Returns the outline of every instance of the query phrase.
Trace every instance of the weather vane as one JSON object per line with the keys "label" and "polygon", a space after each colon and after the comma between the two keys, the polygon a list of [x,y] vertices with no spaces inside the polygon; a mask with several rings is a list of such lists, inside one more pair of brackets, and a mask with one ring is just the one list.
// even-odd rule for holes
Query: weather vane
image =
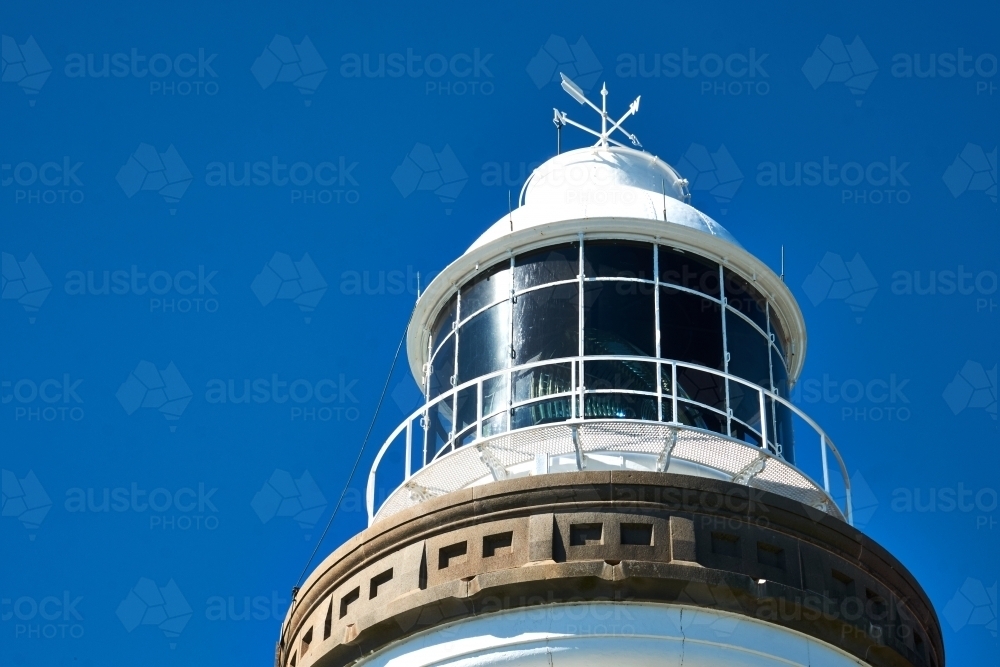
{"label": "weather vane", "polygon": [[631,104],[628,110],[619,120],[615,121],[608,116],[607,109],[607,97],[608,93],[606,85],[602,84],[602,104],[600,109],[586,97],[583,90],[568,77],[564,74],[560,73],[562,79],[561,86],[572,98],[582,105],[586,104],[601,116],[601,131],[598,132],[570,119],[565,112],[553,108],[554,116],[553,121],[557,128],[557,152],[561,152],[561,128],[567,124],[578,128],[598,138],[594,146],[606,147],[610,144],[623,147],[625,146],[621,143],[609,137],[616,129],[626,136],[634,146],[641,148],[641,144],[634,134],[633,135],[620,126],[628,117],[637,113],[641,96],[637,97]]}

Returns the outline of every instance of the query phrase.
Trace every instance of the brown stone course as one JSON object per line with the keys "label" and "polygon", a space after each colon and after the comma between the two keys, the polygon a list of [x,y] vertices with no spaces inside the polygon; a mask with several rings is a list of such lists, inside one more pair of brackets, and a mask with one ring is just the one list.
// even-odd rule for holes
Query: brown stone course
{"label": "brown stone course", "polygon": [[909,572],[882,547],[844,522],[784,497],[726,482],[689,476],[632,471],[581,472],[533,476],[497,482],[437,497],[380,521],[339,547],[311,575],[297,595],[277,648],[276,667],[345,666],[393,641],[448,621],[504,610],[580,601],[658,602],[710,607],[781,625],[834,645],[877,667],[944,667],[944,655],[939,623],[930,601]]}

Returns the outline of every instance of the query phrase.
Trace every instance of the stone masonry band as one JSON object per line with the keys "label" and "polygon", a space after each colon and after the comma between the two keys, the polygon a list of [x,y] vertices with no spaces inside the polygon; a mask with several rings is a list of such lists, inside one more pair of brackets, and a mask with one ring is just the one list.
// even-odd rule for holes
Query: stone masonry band
{"label": "stone masonry band", "polygon": [[276,657],[276,667],[347,665],[395,640],[446,622],[503,610],[582,601],[656,602],[708,607],[774,623],[831,644],[876,667],[904,665],[943,667],[943,647],[938,620],[926,595],[906,569],[879,545],[843,522],[787,498],[727,482],[663,473],[613,471],[560,473],[501,481],[448,494],[379,521],[332,553],[305,583],[285,624]]}

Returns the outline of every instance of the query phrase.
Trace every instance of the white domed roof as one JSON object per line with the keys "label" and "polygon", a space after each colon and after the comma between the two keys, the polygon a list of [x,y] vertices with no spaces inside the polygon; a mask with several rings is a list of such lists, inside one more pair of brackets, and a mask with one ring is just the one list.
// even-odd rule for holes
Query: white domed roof
{"label": "white domed roof", "polygon": [[527,180],[521,194],[521,205],[509,216],[505,216],[491,227],[471,246],[471,250],[514,231],[565,220],[593,218],[624,218],[658,220],[695,229],[738,245],[736,239],[718,223],[688,204],[687,182],[670,166],[651,154],[627,148],[611,146],[581,148],[555,156],[538,167]]}
{"label": "white domed roof", "polygon": [[551,158],[535,170],[525,187],[525,204],[541,204],[566,201],[575,195],[608,191],[622,192],[626,189],[637,189],[656,194],[661,200],[664,195],[683,202],[686,198],[686,182],[668,165],[651,154],[626,148],[612,147],[591,147],[570,151]]}

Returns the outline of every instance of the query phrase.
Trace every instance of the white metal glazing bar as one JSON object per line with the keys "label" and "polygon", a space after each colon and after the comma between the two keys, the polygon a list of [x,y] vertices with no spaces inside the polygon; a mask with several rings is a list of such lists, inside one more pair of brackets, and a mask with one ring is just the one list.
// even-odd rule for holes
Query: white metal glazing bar
{"label": "white metal glazing bar", "polygon": [[[728,347],[728,340],[726,327],[727,303],[727,299],[725,295],[724,270],[721,264],[719,264],[719,279],[721,303],[721,320],[723,347],[723,360],[725,373],[729,374],[729,367],[730,355]],[[727,407],[726,412],[727,433],[731,438],[731,405],[729,387],[729,382],[724,380],[725,390],[725,403]]]}
{"label": "white metal glazing bar", "polygon": [[585,265],[584,252],[584,235],[581,231],[578,237],[579,241],[578,264],[578,333],[578,352],[580,369],[578,377],[579,381],[579,418],[585,418],[586,408],[584,396],[585,380],[585,368],[583,359],[585,351],[584,326],[585,306],[584,269]]}
{"label": "white metal glazing bar", "polygon": [[[658,360],[661,356],[660,300],[659,271],[659,245],[654,243],[653,248],[654,310],[655,340],[655,355]],[[663,421],[662,390],[662,365],[658,362],[656,366],[657,406],[658,421]]]}

